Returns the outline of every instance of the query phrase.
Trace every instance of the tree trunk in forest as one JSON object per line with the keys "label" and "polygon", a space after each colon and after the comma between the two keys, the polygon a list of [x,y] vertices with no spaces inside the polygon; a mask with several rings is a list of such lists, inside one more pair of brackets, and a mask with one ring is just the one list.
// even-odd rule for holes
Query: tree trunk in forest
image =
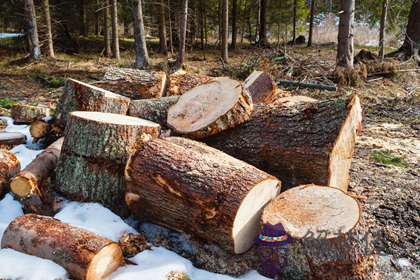
{"label": "tree trunk in forest", "polygon": [[296,43],[296,31],[297,15],[297,0],[294,0],[293,9],[293,38],[292,40],[294,46]]}
{"label": "tree trunk in forest", "polygon": [[95,0],[95,9],[94,7],[95,11],[95,35],[99,36],[100,34],[99,16],[99,10],[98,12],[99,6],[99,0]]}
{"label": "tree trunk in forest", "polygon": [[36,60],[40,59],[41,54],[38,36],[37,24],[34,4],[32,0],[25,0],[25,11],[28,30],[28,37],[30,54],[30,58]]}
{"label": "tree trunk in forest", "polygon": [[21,165],[19,161],[16,156],[12,152],[2,149],[0,149],[0,198],[5,191],[6,194],[9,190],[9,183],[10,179],[20,172],[21,168]]}
{"label": "tree trunk in forest", "polygon": [[120,58],[118,34],[118,21],[117,12],[118,14],[117,0],[111,0],[111,8],[112,28],[112,54],[115,59],[119,60]]}
{"label": "tree trunk in forest", "polygon": [[261,19],[260,17],[261,15],[261,0],[258,0],[256,1],[257,5],[256,20],[255,37],[255,42],[258,42],[259,40],[260,23]]}
{"label": "tree trunk in forest", "polygon": [[262,46],[264,47],[268,45],[267,34],[267,4],[268,0],[261,0],[260,19],[259,41],[260,46]]}
{"label": "tree trunk in forest", "polygon": [[106,113],[92,112],[79,112],[70,113],[64,136],[65,138],[57,167],[56,190],[74,200],[84,202],[96,202],[100,203],[122,217],[128,216],[128,210],[124,198],[124,193],[126,185],[124,177],[125,166],[130,155],[136,151],[144,142],[158,137],[161,127],[155,123],[141,119],[127,116]]}
{"label": "tree trunk in forest", "polygon": [[172,56],[174,54],[173,45],[172,28],[171,11],[170,4],[170,0],[168,0],[168,14],[169,24],[170,42],[171,52]]}
{"label": "tree trunk in forest", "polygon": [[310,20],[309,34],[307,47],[311,47],[312,46],[313,30],[314,23],[315,7],[316,2],[315,0],[311,0]]}
{"label": "tree trunk in forest", "polygon": [[164,0],[160,0],[157,4],[158,15],[159,27],[159,51],[166,56],[168,55],[166,37],[166,32],[165,13],[165,7]]}
{"label": "tree trunk in forest", "polygon": [[188,0],[183,0],[182,3],[182,17],[180,29],[180,33],[179,52],[178,57],[174,67],[176,70],[181,68],[184,62],[185,52],[186,35],[188,8]]}
{"label": "tree trunk in forest", "polygon": [[197,74],[190,72],[186,72],[183,70],[179,70],[169,76],[169,81],[168,90],[166,96],[182,95],[186,92],[199,85],[204,84],[215,78],[209,76]]}
{"label": "tree trunk in forest", "polygon": [[111,44],[109,32],[110,28],[109,27],[109,0],[105,0],[105,6],[106,4],[104,11],[104,32],[105,50],[106,56],[110,57],[112,55],[111,48]]}
{"label": "tree trunk in forest", "polygon": [[200,31],[201,29],[200,35],[201,49],[204,49],[204,22],[205,18],[204,1],[206,0],[201,0],[200,3]]}
{"label": "tree trunk in forest", "polygon": [[36,119],[40,117],[45,117],[50,116],[50,108],[46,107],[34,106],[23,104],[14,104],[12,105],[11,114],[11,118],[17,123],[31,123]]}
{"label": "tree trunk in forest", "polygon": [[385,30],[387,19],[387,14],[388,0],[383,0],[382,14],[381,18],[380,29],[379,48],[379,57],[383,62],[384,57],[385,41]]}
{"label": "tree trunk in forest", "polygon": [[47,28],[46,32],[48,44],[48,52],[49,56],[53,58],[55,57],[54,53],[53,42],[52,31],[50,13],[49,4],[49,0],[42,0],[43,7],[45,16],[46,28]]}
{"label": "tree trunk in forest", "polygon": [[27,137],[26,139],[26,135],[18,132],[7,132],[5,133],[0,133],[0,149],[5,149],[9,150],[18,145],[26,143]]}
{"label": "tree trunk in forest", "polygon": [[280,0],[279,5],[279,9],[278,14],[279,12],[278,19],[278,27],[277,42],[277,46],[279,50],[280,44],[280,40],[281,28],[282,12],[282,5]]}
{"label": "tree trunk in forest", "polygon": [[228,0],[223,0],[222,15],[222,28],[221,33],[222,31],[221,46],[221,57],[224,63],[228,63],[228,42],[229,30],[228,11]]}
{"label": "tree trunk in forest", "polygon": [[339,30],[338,34],[337,61],[337,66],[346,68],[353,69],[354,53],[354,38],[353,34],[354,24],[355,0],[341,0],[340,12]]}
{"label": "tree trunk in forest", "polygon": [[236,51],[237,46],[236,42],[237,38],[237,12],[238,14],[237,9],[238,7],[237,0],[233,0],[232,3],[232,37],[231,44],[230,48],[235,51]]}
{"label": "tree trunk in forest", "polygon": [[188,18],[190,19],[189,35],[189,42],[193,47],[195,44],[196,39],[197,19],[197,8],[196,1],[198,0],[189,0],[191,1],[190,10],[192,12],[192,16]]}
{"label": "tree trunk in forest", "polygon": [[241,82],[227,77],[220,77],[196,87],[185,93],[179,98],[178,102],[169,109],[167,123],[177,134],[196,139],[205,137],[233,127],[247,120],[251,114],[252,106],[252,102],[250,94],[243,86]]}
{"label": "tree trunk in forest", "polygon": [[280,192],[280,181],[273,177],[243,162],[201,143],[189,139],[174,137],[165,137],[146,142],[130,159],[127,165],[126,174],[127,185],[126,194],[126,200],[131,212],[136,219],[143,219],[181,232],[192,233],[217,245],[223,249],[236,254],[240,254],[248,250],[253,244],[253,239],[260,231],[260,219],[262,208]]}
{"label": "tree trunk in forest", "polygon": [[266,72],[262,71],[253,71],[247,78],[244,82],[244,87],[250,92],[252,99],[252,103],[269,103],[283,93],[278,87],[278,86]]}
{"label": "tree trunk in forest", "polygon": [[80,27],[80,35],[86,37],[88,34],[87,30],[88,30],[87,22],[86,9],[86,0],[80,0],[80,11],[79,9],[80,15],[80,20],[81,18]]}
{"label": "tree trunk in forest", "polygon": [[221,47],[222,35],[223,26],[222,21],[222,16],[223,10],[222,12],[223,6],[223,0],[219,0],[218,3],[218,7],[217,11],[218,21],[217,23],[219,28],[218,37],[219,47]]}
{"label": "tree trunk in forest", "polygon": [[[286,264],[280,275],[289,279],[339,279],[356,280],[381,279],[376,266],[376,259],[371,235],[361,214],[360,206],[355,199],[334,188],[312,185],[303,185],[284,192],[277,197],[263,209],[262,221],[266,226],[282,224],[287,233],[287,239],[292,238],[293,243],[284,246],[288,253],[283,257]],[[260,249],[270,242],[260,242]]]}
{"label": "tree trunk in forest", "polygon": [[133,24],[134,29],[135,49],[136,54],[135,57],[135,68],[141,69],[145,69],[149,68],[149,60],[147,48],[146,44],[144,26],[143,22],[142,9],[142,5],[141,0],[131,0],[132,12]]}
{"label": "tree trunk in forest", "polygon": [[123,260],[121,248],[114,242],[82,229],[70,225],[53,218],[39,216],[34,214],[27,214],[19,217],[14,220],[9,224],[4,233],[1,242],[1,249],[11,248],[19,252],[50,260],[65,268],[72,278],[76,280],[86,280],[103,279],[118,269]]}

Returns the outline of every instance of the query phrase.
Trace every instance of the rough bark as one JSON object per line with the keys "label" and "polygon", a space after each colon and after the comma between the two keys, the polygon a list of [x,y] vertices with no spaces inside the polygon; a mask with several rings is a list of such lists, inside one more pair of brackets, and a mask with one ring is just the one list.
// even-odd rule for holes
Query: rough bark
{"label": "rough bark", "polygon": [[21,166],[19,161],[15,155],[13,153],[3,149],[0,149],[0,198],[3,193],[3,192],[7,192],[9,189],[9,183],[10,179],[14,177],[16,174],[20,172]]}
{"label": "rough bark", "polygon": [[315,9],[315,5],[316,1],[315,0],[311,0],[310,18],[310,21],[309,34],[307,47],[313,46],[312,45],[313,29],[314,23]]}
{"label": "rough bark", "polygon": [[222,131],[235,126],[247,120],[251,114],[252,106],[252,102],[250,94],[243,86],[241,82],[230,78],[222,77],[211,80],[207,83],[194,88],[187,92],[179,98],[178,102],[169,109],[167,122],[170,127],[180,135],[188,136],[190,138],[202,138]]}
{"label": "rough bark", "polygon": [[269,103],[277,97],[282,96],[282,91],[278,87],[276,83],[273,80],[266,72],[262,71],[254,71],[244,82],[244,86],[250,93],[252,97],[252,102],[257,103]]}
{"label": "rough bark", "polygon": [[228,11],[228,0],[223,0],[222,15],[222,28],[221,33],[222,31],[221,40],[221,57],[224,63],[228,63],[228,44],[229,30]]}
{"label": "rough bark", "polygon": [[26,135],[23,134],[18,132],[7,132],[5,133],[1,133],[0,136],[0,149],[5,149],[9,150],[18,145],[26,143]]}
{"label": "rough bark", "polygon": [[47,30],[46,32],[47,34],[48,48],[48,52],[49,56],[53,58],[55,57],[54,53],[53,42],[52,31],[50,13],[49,4],[49,0],[42,0],[45,17],[46,26]]}
{"label": "rough bark", "polygon": [[355,4],[355,0],[342,0],[341,2],[340,11],[342,11],[340,14],[340,18],[338,36],[337,59],[337,66],[353,69],[354,47],[354,41],[353,32],[354,22]]}
{"label": "rough bark", "polygon": [[161,71],[158,72],[126,68],[109,68],[106,72],[102,82],[97,84],[99,87],[116,93],[130,98],[134,100],[138,99],[159,98],[163,96],[166,89],[166,80],[167,78],[165,72]]}
{"label": "rough bark", "polygon": [[75,200],[85,202],[99,202],[117,214],[124,217],[129,213],[124,200],[124,192],[125,188],[124,171],[129,156],[142,145],[144,141],[158,137],[161,128],[158,124],[137,118],[113,114],[93,112],[74,112],[70,114],[64,136],[65,140],[62,147],[61,156],[57,165],[56,190]]}
{"label": "rough bark", "polygon": [[111,43],[109,31],[110,27],[109,26],[109,0],[105,0],[104,19],[104,34],[105,52],[107,57],[108,55],[108,57],[112,55],[111,48]]}
{"label": "rough bark", "polygon": [[180,69],[184,63],[185,51],[186,32],[187,26],[188,6],[188,0],[183,0],[182,3],[182,17],[180,29],[179,53],[177,60],[174,67],[176,69]]}
{"label": "rough bark", "polygon": [[117,12],[118,14],[117,5],[117,0],[111,0],[111,9],[112,29],[112,56],[119,61],[120,57],[118,35],[118,21]]}
{"label": "rough bark", "polygon": [[199,142],[183,138],[173,137],[165,137],[146,142],[130,159],[127,165],[126,174],[127,185],[126,200],[131,212],[135,218],[149,221],[175,230],[193,234],[209,241],[230,252],[238,254],[245,252],[253,245],[252,238],[256,236],[260,229],[259,217],[263,207],[280,192],[280,181],[269,175],[247,164]]}
{"label": "rough bark", "polygon": [[59,102],[55,110],[54,118],[56,119],[55,124],[64,131],[67,121],[69,113],[75,111],[90,111],[120,114],[125,115],[128,109],[129,104],[131,100],[128,98],[88,84],[72,79],[67,79],[66,84],[61,95]]}
{"label": "rough bark", "polygon": [[25,9],[26,19],[28,30],[29,45],[30,55],[31,58],[36,60],[40,59],[41,54],[38,36],[37,25],[35,10],[33,0],[25,0]]}
{"label": "rough bark", "polygon": [[4,233],[1,244],[1,249],[10,248],[23,253],[50,260],[65,268],[74,280],[84,280],[103,279],[113,272],[118,269],[123,259],[121,250],[117,243],[76,227],[63,223],[56,219],[38,216],[34,214],[27,214],[17,218],[9,224]]}
{"label": "rough bark", "polygon": [[280,273],[290,279],[338,279],[343,280],[380,279],[376,266],[376,260],[367,227],[361,216],[361,209],[356,200],[334,188],[311,185],[304,185],[284,192],[274,199],[263,211],[262,222],[273,224],[282,223],[289,236],[293,237],[293,242],[288,245],[289,249],[286,259],[287,264]]}
{"label": "rough bark", "polygon": [[168,53],[167,49],[166,34],[165,12],[165,7],[164,0],[160,0],[157,4],[158,15],[159,27],[159,51],[166,56]]}
{"label": "rough bark", "polygon": [[46,117],[50,115],[50,108],[46,107],[33,106],[22,104],[15,104],[12,106],[11,113],[11,118],[17,123],[31,123],[38,117],[43,116],[41,117]]}
{"label": "rough bark", "polygon": [[384,59],[385,37],[385,29],[387,18],[387,14],[388,0],[383,0],[382,12],[380,25],[380,29],[379,48],[379,53],[378,57],[382,60]]}
{"label": "rough bark", "polygon": [[135,57],[136,59],[135,64],[135,68],[141,69],[145,69],[149,68],[149,59],[146,44],[144,26],[142,12],[142,5],[141,0],[131,0],[132,14],[134,30],[135,50],[136,54]]}
{"label": "rough bark", "polygon": [[193,88],[200,85],[205,83],[214,78],[209,76],[197,74],[189,72],[186,72],[182,70],[179,70],[169,76],[169,84],[167,94],[167,96],[181,95]]}

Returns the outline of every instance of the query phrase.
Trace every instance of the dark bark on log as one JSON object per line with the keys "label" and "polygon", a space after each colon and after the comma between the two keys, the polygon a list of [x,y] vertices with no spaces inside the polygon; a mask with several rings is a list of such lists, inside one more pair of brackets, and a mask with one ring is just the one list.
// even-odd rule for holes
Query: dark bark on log
{"label": "dark bark on log", "polygon": [[276,98],[282,96],[282,92],[277,85],[268,74],[263,71],[254,71],[244,82],[244,86],[250,93],[252,97],[252,103],[269,103]]}
{"label": "dark bark on log", "polygon": [[175,230],[194,234],[215,244],[228,251],[238,254],[245,252],[253,245],[252,239],[260,230],[259,218],[263,207],[277,195],[280,190],[280,181],[273,177],[247,164],[199,142],[183,138],[173,137],[165,137],[146,142],[130,159],[127,165],[126,172],[127,187],[126,200],[131,212],[136,219],[144,219]]}
{"label": "dark bark on log", "polygon": [[0,197],[2,196],[3,192],[8,192],[9,190],[9,183],[10,179],[14,177],[16,174],[20,172],[21,166],[19,161],[13,153],[6,150],[0,149]]}
{"label": "dark bark on log", "polygon": [[116,270],[120,265],[123,259],[120,247],[114,242],[82,229],[63,223],[56,219],[45,217],[41,217],[34,214],[28,214],[19,217],[12,221],[6,229],[1,242],[1,249],[9,248],[27,254],[50,260],[64,267],[74,280],[103,279]]}
{"label": "dark bark on log", "polygon": [[50,108],[33,106],[22,104],[15,104],[12,106],[11,113],[11,118],[17,123],[31,123],[38,117],[43,116],[41,117],[46,117],[50,115]]}
{"label": "dark bark on log", "polygon": [[178,71],[169,76],[169,84],[167,94],[167,96],[176,96],[181,95],[193,88],[200,85],[205,83],[214,78],[209,76],[197,74],[189,72],[186,72],[182,70],[178,70]]}
{"label": "dark bark on log", "polygon": [[26,141],[26,135],[23,134],[18,132],[9,132],[5,133],[1,133],[0,136],[0,149],[11,149],[16,146],[22,144],[24,144]]}

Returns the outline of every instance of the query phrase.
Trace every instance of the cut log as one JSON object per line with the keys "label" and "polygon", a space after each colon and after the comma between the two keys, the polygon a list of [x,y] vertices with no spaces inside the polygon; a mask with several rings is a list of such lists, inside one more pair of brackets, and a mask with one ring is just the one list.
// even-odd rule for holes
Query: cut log
{"label": "cut log", "polygon": [[319,100],[308,96],[300,95],[293,95],[291,96],[281,97],[274,100],[273,103],[275,105],[279,105],[283,103],[290,106],[291,105],[304,102],[316,102],[321,100]]}
{"label": "cut log", "polygon": [[167,96],[177,96],[182,95],[186,92],[195,87],[205,83],[214,78],[209,76],[183,71],[185,70],[179,70],[169,76],[169,84],[168,89]]}
{"label": "cut log", "polygon": [[286,258],[287,263],[281,273],[289,279],[367,279],[380,279],[376,266],[375,254],[370,234],[361,216],[361,210],[357,201],[336,188],[311,185],[305,185],[288,190],[277,197],[263,210],[262,222],[274,225],[281,223],[294,241],[285,247],[289,249]]}
{"label": "cut log", "polygon": [[32,122],[29,130],[32,137],[36,140],[44,137],[47,136],[51,129],[51,127],[48,122],[45,121],[41,119],[42,120],[36,120],[33,122]]}
{"label": "cut log", "polygon": [[220,77],[192,89],[181,96],[176,104],[169,109],[167,123],[174,130],[180,135],[196,139],[212,135],[242,123],[248,119],[251,113],[252,107],[252,102],[248,91],[243,86],[241,82],[227,77]]}
{"label": "cut log", "polygon": [[23,253],[50,260],[65,268],[72,278],[76,280],[96,280],[103,279],[118,269],[123,259],[121,250],[117,243],[82,229],[63,223],[56,219],[38,216],[34,214],[27,214],[17,218],[9,224],[4,233],[1,243],[1,249],[10,248]]}
{"label": "cut log", "polygon": [[16,146],[22,144],[26,143],[26,135],[23,134],[18,132],[8,132],[6,133],[1,133],[0,136],[0,149],[11,149]]}
{"label": "cut log", "polygon": [[11,118],[17,123],[32,123],[36,118],[40,116],[45,117],[50,115],[50,108],[46,107],[36,106],[32,106],[24,104],[13,104],[11,111]]}
{"label": "cut log", "polygon": [[262,71],[254,71],[247,78],[244,82],[244,86],[250,93],[252,97],[252,101],[255,103],[269,103],[277,97],[282,96],[282,92],[277,85],[273,80],[266,72]]}
{"label": "cut log", "polygon": [[128,98],[91,85],[72,79],[67,79],[66,84],[64,88],[54,114],[55,122],[58,127],[64,131],[67,121],[69,113],[75,111],[88,111],[109,113],[126,115],[129,104],[131,100]]}
{"label": "cut log", "polygon": [[263,207],[275,197],[280,192],[280,181],[264,172],[208,146],[190,139],[175,137],[167,137],[152,140],[147,142],[132,156],[127,164],[126,175],[127,184],[126,195],[126,200],[131,212],[136,219],[145,220],[179,231],[193,234],[207,240],[232,253],[241,254],[253,246],[253,237],[259,233],[260,227],[260,215]]}
{"label": "cut log", "polygon": [[6,129],[8,125],[7,124],[7,120],[3,119],[0,119],[0,133],[3,133],[4,131],[4,129]]}
{"label": "cut log", "polygon": [[96,85],[102,88],[111,91],[130,98],[134,100],[139,99],[159,98],[163,96],[166,88],[166,82],[167,78],[165,72],[162,71],[158,72],[134,69],[126,68],[108,68],[102,81]]}
{"label": "cut log", "polygon": [[14,177],[20,171],[21,167],[20,163],[16,156],[13,153],[3,149],[0,149],[0,197],[3,193],[8,191],[9,183],[10,179]]}
{"label": "cut log", "polygon": [[295,103],[290,106],[286,103],[280,106],[261,104],[256,104],[248,121],[236,127],[200,140],[207,144],[273,175],[282,181],[283,190],[303,184],[311,183],[332,186],[347,192],[349,176],[349,170],[357,134],[361,129],[361,109],[358,96],[347,99],[336,99],[327,101]]}
{"label": "cut log", "polygon": [[57,168],[56,190],[74,200],[85,202],[98,202],[124,218],[129,213],[124,198],[126,185],[124,177],[124,169],[130,155],[136,151],[145,141],[158,137],[161,128],[158,124],[138,118],[114,114],[94,112],[71,112],[65,134],[65,138]]}

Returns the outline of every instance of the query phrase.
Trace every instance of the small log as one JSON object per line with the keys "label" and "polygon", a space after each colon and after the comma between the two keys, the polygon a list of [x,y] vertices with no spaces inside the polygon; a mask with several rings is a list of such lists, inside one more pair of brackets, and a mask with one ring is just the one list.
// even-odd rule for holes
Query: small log
{"label": "small log", "polygon": [[284,192],[274,199],[263,211],[262,222],[274,225],[281,223],[294,241],[285,247],[289,249],[286,258],[286,265],[281,273],[289,279],[338,279],[343,280],[380,279],[376,266],[375,252],[371,240],[371,236],[361,215],[361,210],[357,201],[336,188],[308,185],[303,185]]}
{"label": "small log", "polygon": [[26,135],[23,134],[18,132],[7,132],[5,133],[1,133],[0,136],[0,149],[11,149],[16,146],[22,144],[26,143]]}
{"label": "small log", "polygon": [[131,100],[128,98],[91,85],[72,79],[67,79],[66,83],[55,111],[54,117],[56,126],[64,131],[67,121],[69,113],[75,111],[87,111],[120,114],[125,115],[127,112],[129,104]]}
{"label": "small log", "polygon": [[247,78],[244,82],[244,86],[250,93],[252,97],[252,101],[255,103],[269,103],[279,96],[282,96],[282,92],[277,85],[273,80],[266,72],[262,71],[253,71]]}
{"label": "small log", "polygon": [[337,91],[337,86],[335,85],[332,86],[328,85],[317,84],[298,82],[286,80],[282,80],[278,79],[276,82],[279,86],[282,85],[295,86],[299,87],[316,89],[332,91]]}
{"label": "small log", "polygon": [[134,69],[126,68],[108,68],[102,81],[96,85],[102,88],[111,91],[130,98],[134,100],[139,99],[159,98],[163,96],[166,88],[166,82],[167,78],[165,72],[162,71],[158,72]]}
{"label": "small log", "polygon": [[16,156],[13,153],[3,149],[0,149],[0,196],[4,193],[2,192],[7,192],[9,187],[9,183],[10,179],[14,177],[20,171],[21,167],[20,163]]}
{"label": "small log", "polygon": [[126,173],[127,188],[126,193],[126,200],[131,212],[136,219],[145,220],[179,231],[193,234],[207,240],[232,253],[240,254],[248,250],[254,244],[253,239],[260,231],[260,217],[263,207],[280,192],[280,181],[264,172],[208,146],[190,139],[175,137],[166,137],[152,140],[147,142],[132,156],[127,164]]}
{"label": "small log", "polygon": [[98,202],[122,217],[126,217],[129,213],[124,198],[126,185],[124,177],[124,169],[130,155],[136,151],[145,141],[158,137],[161,128],[158,124],[138,118],[114,114],[94,112],[71,112],[67,125],[60,157],[57,167],[56,184],[56,190],[74,200],[85,202]]}
{"label": "small log", "polygon": [[281,97],[274,100],[273,103],[275,105],[283,105],[283,104],[291,106],[292,105],[304,102],[317,102],[321,100],[319,100],[308,96],[300,95],[290,95],[292,96]]}
{"label": "small log", "polygon": [[46,107],[36,106],[32,106],[24,104],[13,104],[11,111],[11,117],[14,121],[16,123],[32,123],[36,118],[41,116],[45,117],[50,115],[50,108]]}
{"label": "small log", "polygon": [[50,260],[65,268],[72,278],[76,280],[96,280],[103,279],[118,269],[123,259],[121,250],[117,243],[84,230],[59,221],[53,218],[38,216],[34,214],[27,214],[17,218],[9,224],[4,233],[1,242],[1,249],[10,248],[23,253]]}
{"label": "small log", "polygon": [[5,129],[6,129],[8,125],[7,124],[7,120],[3,119],[0,119],[0,133],[3,133]]}
{"label": "small log", "polygon": [[210,80],[215,78],[209,76],[183,71],[185,70],[179,70],[169,76],[169,84],[167,94],[167,96],[177,96],[182,95],[186,92],[195,87],[206,83]]}
{"label": "small log", "polygon": [[252,102],[249,93],[243,86],[241,82],[227,77],[220,77],[192,89],[181,96],[176,104],[169,108],[167,124],[180,135],[187,136],[191,138],[202,138],[222,131],[235,126],[247,120],[251,114],[252,106]]}

